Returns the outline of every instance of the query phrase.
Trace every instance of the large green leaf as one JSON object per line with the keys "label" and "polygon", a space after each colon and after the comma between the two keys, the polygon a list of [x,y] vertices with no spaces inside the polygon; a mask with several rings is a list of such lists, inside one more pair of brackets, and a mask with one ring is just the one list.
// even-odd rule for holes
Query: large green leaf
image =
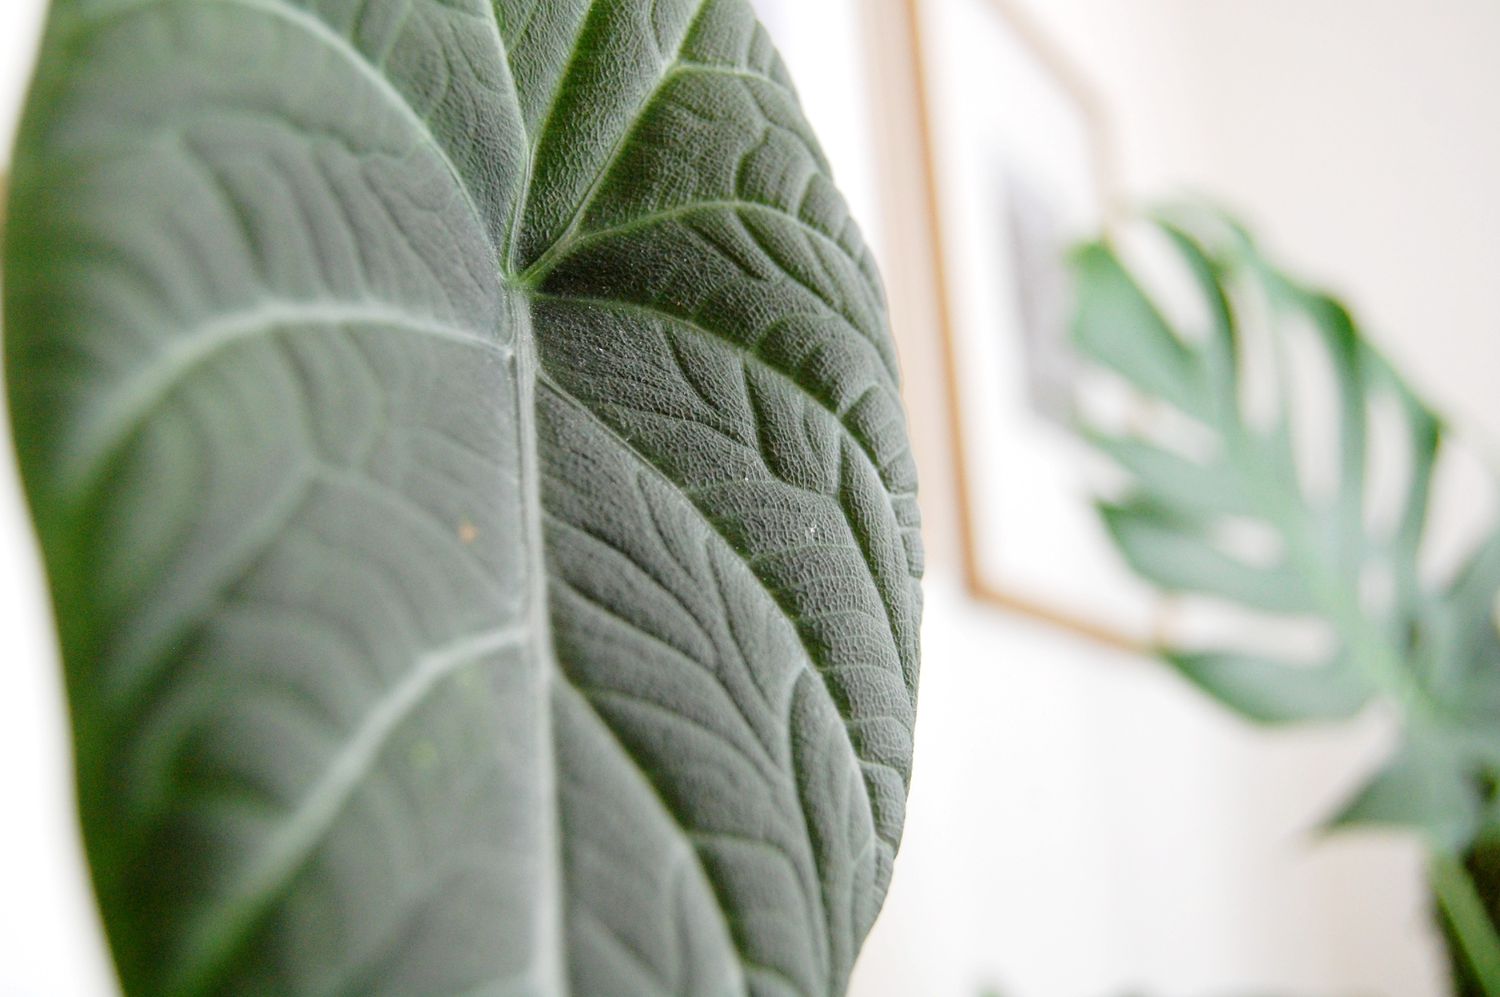
{"label": "large green leaf", "polygon": [[770,44],[741,0],[55,0],[15,159],[5,259],[7,372],[24,477],[45,551],[65,658],[86,846],[120,975],[130,993],[824,993],[840,991],[885,891],[902,824],[917,673],[920,553],[913,478],[879,279]]}
{"label": "large green leaf", "polygon": [[[1105,524],[1133,570],[1165,590],[1205,597],[1273,617],[1322,621],[1332,638],[1325,661],[1309,666],[1240,647],[1164,648],[1164,658],[1203,690],[1249,719],[1272,723],[1337,719],[1352,715],[1377,695],[1397,705],[1406,738],[1385,769],[1353,800],[1339,820],[1417,826],[1445,848],[1466,848],[1495,820],[1494,788],[1500,771],[1500,645],[1494,614],[1500,579],[1500,532],[1491,529],[1452,576],[1434,579],[1421,570],[1435,467],[1451,445],[1443,424],[1379,356],[1338,300],[1295,283],[1267,262],[1239,226],[1209,211],[1178,211],[1155,220],[1207,319],[1202,329],[1177,329],[1109,242],[1088,244],[1074,255],[1080,285],[1075,338],[1084,355],[1126,382],[1173,420],[1135,436],[1089,427],[1089,439],[1127,474],[1128,495],[1103,505]],[[1294,455],[1298,438],[1330,419],[1332,487],[1326,496],[1310,486]],[[1329,373],[1330,412],[1302,411],[1291,376],[1295,358],[1320,355]],[[1275,398],[1269,419],[1252,417],[1253,365],[1247,362],[1252,337],[1276,357]],[[1371,469],[1375,449],[1400,454],[1401,481],[1378,483]],[[1388,523],[1368,513],[1383,486],[1396,500]],[[1263,541],[1253,556],[1228,539],[1249,530]],[[1381,405],[1393,417],[1383,423],[1371,417]],[[1292,337],[1300,337],[1311,352],[1293,352]]]}

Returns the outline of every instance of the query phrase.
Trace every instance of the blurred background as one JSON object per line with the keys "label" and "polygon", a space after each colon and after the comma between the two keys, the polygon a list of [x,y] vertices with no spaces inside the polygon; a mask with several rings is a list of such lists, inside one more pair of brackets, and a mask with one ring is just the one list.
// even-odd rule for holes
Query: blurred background
{"label": "blurred background", "polygon": [[[1343,294],[1387,353],[1431,401],[1476,435],[1498,438],[1500,214],[1500,3],[1476,0],[756,0],[886,277],[921,478],[929,558],[922,686],[910,817],[889,900],[854,977],[855,995],[1250,995],[1438,995],[1446,992],[1444,957],[1431,930],[1419,847],[1398,835],[1320,836],[1314,828],[1380,760],[1392,733],[1379,715],[1336,727],[1273,733],[1253,729],[1110,637],[1149,624],[1149,614],[1098,551],[1071,550],[1087,541],[1038,485],[1069,459],[1046,429],[997,409],[1020,362],[987,323],[1006,304],[983,270],[986,250],[1014,268],[1013,247],[982,248],[985,233],[1021,223],[970,190],[986,183],[996,142],[1058,186],[1040,199],[1062,230],[1081,235],[1108,200],[1201,191],[1232,206],[1286,264]],[[0,820],[0,994],[104,994],[111,986],[74,830],[61,690],[36,553],[7,447],[0,462],[0,775],[10,804]],[[42,0],[0,3],[0,131],[7,151],[40,23]],[[1033,562],[1003,584],[1080,625],[1061,625],[973,598],[965,563],[1005,575],[1016,521]],[[954,418],[965,424],[973,529],[965,530],[956,509]],[[956,406],[938,335],[945,324],[976,363],[959,386],[969,401]]]}

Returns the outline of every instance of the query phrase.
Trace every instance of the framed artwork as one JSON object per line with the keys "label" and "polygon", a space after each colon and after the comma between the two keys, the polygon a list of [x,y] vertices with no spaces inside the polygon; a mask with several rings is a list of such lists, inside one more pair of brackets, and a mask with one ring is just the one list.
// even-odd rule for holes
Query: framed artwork
{"label": "framed artwork", "polygon": [[[1160,630],[1165,602],[1124,567],[1090,504],[1102,468],[1070,428],[1082,373],[1070,346],[1071,287],[1066,255],[1070,245],[1105,228],[1113,184],[1106,122],[1088,88],[1029,21],[1004,0],[907,0],[928,188],[927,196],[940,315],[938,334],[944,358],[965,579],[974,597],[1089,639],[1133,651],[1147,645]],[[1120,399],[1120,418],[1129,418],[1128,400]]]}

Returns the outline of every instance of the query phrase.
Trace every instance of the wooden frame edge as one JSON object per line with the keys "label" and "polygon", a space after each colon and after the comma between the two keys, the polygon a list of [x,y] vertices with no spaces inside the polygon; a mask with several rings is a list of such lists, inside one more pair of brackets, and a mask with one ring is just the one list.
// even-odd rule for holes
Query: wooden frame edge
{"label": "wooden frame edge", "polygon": [[[1003,589],[985,578],[978,551],[976,511],[967,454],[958,356],[941,199],[938,187],[938,168],[920,0],[904,0],[907,24],[907,41],[916,101],[916,136],[920,151],[924,209],[931,256],[931,275],[934,294],[948,434],[951,450],[953,486],[963,586],[970,597],[981,603],[1037,621],[1112,650],[1141,655],[1151,654],[1154,643]],[[1085,113],[1095,138],[1091,146],[1101,190],[1101,207],[1108,225],[1116,209],[1116,166],[1100,102],[1032,23],[1019,15],[1008,0],[988,0],[1045,65],[1056,74]]]}

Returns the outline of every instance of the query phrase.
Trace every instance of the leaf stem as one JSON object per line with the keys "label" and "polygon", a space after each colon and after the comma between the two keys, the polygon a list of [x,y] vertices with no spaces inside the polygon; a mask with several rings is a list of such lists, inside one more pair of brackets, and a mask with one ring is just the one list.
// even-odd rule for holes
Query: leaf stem
{"label": "leaf stem", "polygon": [[1456,941],[1482,992],[1487,997],[1500,997],[1500,940],[1483,902],[1461,860],[1449,851],[1435,847],[1431,855],[1431,879],[1439,904],[1451,927]]}

